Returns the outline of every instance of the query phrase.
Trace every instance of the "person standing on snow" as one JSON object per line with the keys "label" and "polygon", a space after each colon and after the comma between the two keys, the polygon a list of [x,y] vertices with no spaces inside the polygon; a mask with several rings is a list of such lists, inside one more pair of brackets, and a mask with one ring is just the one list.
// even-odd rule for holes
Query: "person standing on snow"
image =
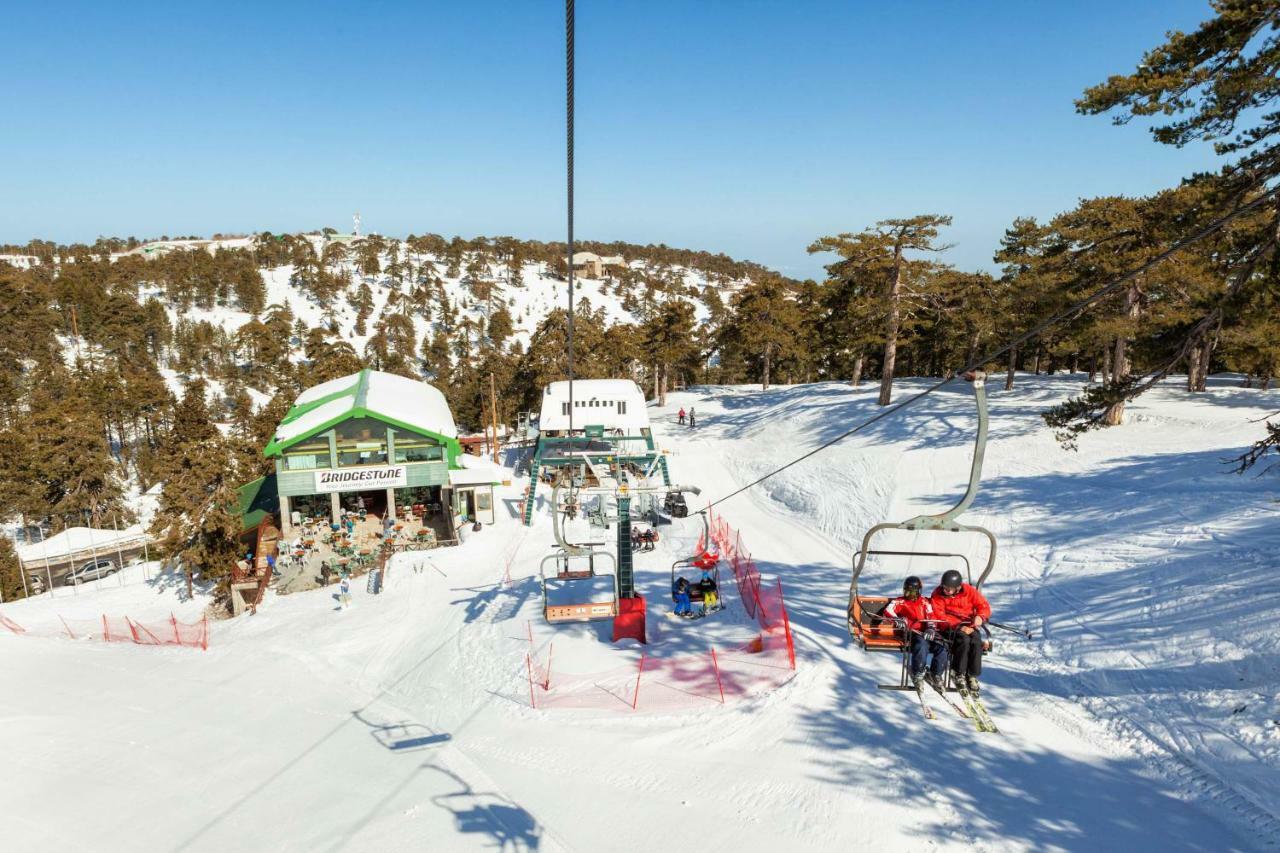
{"label": "person standing on snow", "polygon": [[684,425],[686,416],[685,410],[681,407],[678,413],[678,425]]}
{"label": "person standing on snow", "polygon": [[695,426],[695,411],[693,406],[691,406],[688,413],[689,419],[689,427],[692,428]]}
{"label": "person standing on snow", "polygon": [[[936,618],[931,600],[922,597],[922,582],[919,577],[909,576],[904,580],[902,596],[892,599],[882,611],[882,617],[900,622],[903,626],[906,638],[911,650],[911,665],[910,676],[913,686],[917,686],[923,676],[939,690],[943,689],[947,664],[949,659],[947,645],[935,637],[932,622]],[[926,665],[930,672],[925,676]]]}
{"label": "person standing on snow", "polygon": [[984,638],[980,628],[991,615],[990,604],[977,588],[964,582],[959,570],[949,570],[942,575],[940,585],[932,592],[931,603],[936,618],[942,622],[945,635],[950,642],[952,659],[957,677],[957,683],[962,692],[978,693]]}

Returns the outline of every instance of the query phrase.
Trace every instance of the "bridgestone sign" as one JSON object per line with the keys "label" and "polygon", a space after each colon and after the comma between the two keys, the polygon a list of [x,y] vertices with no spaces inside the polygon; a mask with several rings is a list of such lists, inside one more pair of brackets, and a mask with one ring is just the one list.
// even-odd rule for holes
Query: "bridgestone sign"
{"label": "bridgestone sign", "polygon": [[344,470],[323,470],[315,472],[315,492],[322,493],[371,490],[407,486],[407,475],[405,466],[385,466]]}

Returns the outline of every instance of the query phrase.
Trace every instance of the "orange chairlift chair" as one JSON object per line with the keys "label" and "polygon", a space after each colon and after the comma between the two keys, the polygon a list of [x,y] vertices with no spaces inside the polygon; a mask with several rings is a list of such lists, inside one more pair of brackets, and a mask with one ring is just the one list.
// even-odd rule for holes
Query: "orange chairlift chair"
{"label": "orange chairlift chair", "polygon": [[[962,377],[972,383],[978,414],[978,429],[967,490],[955,506],[942,513],[918,516],[899,523],[884,523],[873,526],[866,534],[854,561],[847,615],[850,636],[864,651],[895,653],[902,657],[902,667],[899,683],[895,685],[877,685],[883,690],[912,690],[909,680],[910,646],[902,626],[879,615],[892,598],[884,595],[865,595],[860,591],[859,582],[869,556],[898,557],[930,557],[958,561],[962,566],[966,581],[979,589],[992,571],[997,553],[997,541],[990,531],[980,526],[960,524],[956,519],[973,503],[980,483],[988,429],[988,418],[984,373],[976,371]],[[970,562],[963,554],[952,552],[872,549],[872,541],[879,532],[892,529],[912,531],[933,531],[961,534],[978,534],[990,543],[987,559],[976,581],[972,577]],[[949,672],[948,689],[955,689]]]}

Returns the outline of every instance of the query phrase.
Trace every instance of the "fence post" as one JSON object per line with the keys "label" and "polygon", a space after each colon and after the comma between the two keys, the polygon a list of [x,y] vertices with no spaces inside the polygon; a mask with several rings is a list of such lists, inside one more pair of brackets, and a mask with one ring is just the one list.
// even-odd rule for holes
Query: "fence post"
{"label": "fence post", "polygon": [[137,644],[141,644],[136,625],[126,615],[125,617],[126,623],[129,627],[133,640]]}
{"label": "fence post", "polygon": [[777,581],[780,607],[782,616],[789,659],[790,667],[794,671],[796,668],[794,642],[781,585],[780,578]]}
{"label": "fence post", "polygon": [[549,645],[548,656],[548,660],[546,672],[546,677],[543,686],[544,691],[549,690],[549,686],[551,674],[552,657],[554,646],[553,642]]}
{"label": "fence post", "polygon": [[108,622],[107,618],[105,614],[102,615],[103,632],[104,642],[110,642],[110,635]]}
{"label": "fence post", "polygon": [[533,685],[531,661],[531,657],[529,653],[526,653],[526,660],[529,685],[529,689],[531,708],[536,709],[536,703]]}
{"label": "fence post", "polygon": [[76,637],[74,633],[70,628],[63,617],[59,613],[59,618],[67,632],[69,638],[74,640]]}
{"label": "fence post", "polygon": [[725,702],[724,691],[714,647],[710,647],[710,652],[720,694],[720,699],[722,706]]}
{"label": "fence post", "polygon": [[207,651],[209,634],[208,625],[208,617],[207,614],[202,617],[202,634],[201,647],[202,651]]}
{"label": "fence post", "polygon": [[174,634],[174,642],[178,645],[182,645],[182,642],[177,623],[176,618],[171,611],[171,623]]}
{"label": "fence post", "polygon": [[635,691],[633,695],[633,710],[637,710],[639,689],[645,661],[645,654],[642,650],[641,658],[640,658]]}

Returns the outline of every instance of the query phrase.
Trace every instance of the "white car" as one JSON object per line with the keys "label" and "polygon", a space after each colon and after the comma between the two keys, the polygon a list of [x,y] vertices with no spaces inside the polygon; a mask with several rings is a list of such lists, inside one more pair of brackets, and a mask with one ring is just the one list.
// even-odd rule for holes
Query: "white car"
{"label": "white car", "polygon": [[112,574],[119,568],[113,560],[107,559],[99,559],[83,565],[66,576],[64,580],[64,585],[77,585],[89,581],[97,580]]}

